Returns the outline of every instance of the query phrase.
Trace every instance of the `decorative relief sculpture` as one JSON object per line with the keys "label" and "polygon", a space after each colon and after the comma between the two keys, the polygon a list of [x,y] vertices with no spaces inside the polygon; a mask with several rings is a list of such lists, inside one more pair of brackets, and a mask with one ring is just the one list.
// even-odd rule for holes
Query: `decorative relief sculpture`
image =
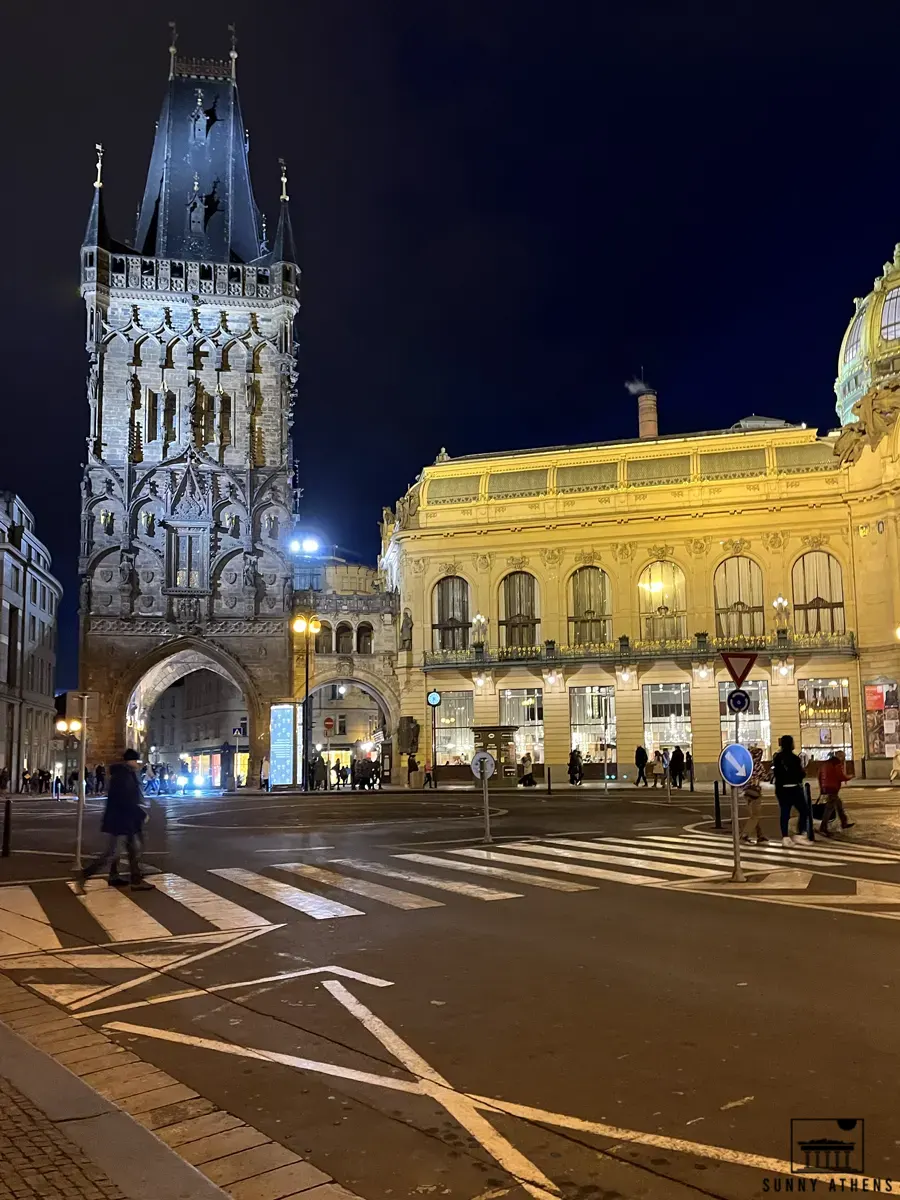
{"label": "decorative relief sculpture", "polygon": [[738,538],[736,539],[727,539],[722,544],[724,550],[729,554],[736,556],[743,554],[745,550],[749,548],[750,544],[749,540]]}
{"label": "decorative relief sculpture", "polygon": [[442,575],[451,576],[457,575],[459,570],[459,563],[451,560],[439,563],[438,566],[438,570]]}
{"label": "decorative relief sculpture", "polygon": [[894,379],[886,384],[874,386],[852,406],[852,412],[858,420],[846,425],[835,443],[834,452],[842,464],[851,464],[857,462],[867,444],[873,451],[895,425],[900,408],[900,379]]}
{"label": "decorative relief sculpture", "polygon": [[414,575],[422,575],[425,570],[425,560],[420,558],[410,560],[410,566],[411,570]]}
{"label": "decorative relief sculpture", "polygon": [[482,553],[484,554],[479,554],[474,557],[474,562],[476,569],[482,572],[486,572],[490,569],[493,557],[491,553]]}
{"label": "decorative relief sculpture", "polygon": [[592,547],[591,549],[576,552],[575,557],[576,564],[585,566],[594,565],[596,561],[596,554]]}
{"label": "decorative relief sculpture", "polygon": [[519,571],[523,570],[528,564],[529,560],[528,556],[509,556],[507,559],[507,565],[514,570]]}
{"label": "decorative relief sculpture", "polygon": [[807,548],[811,550],[818,550],[828,544],[829,540],[829,535],[804,535],[801,539],[802,544]]}
{"label": "decorative relief sculpture", "polygon": [[659,561],[668,559],[674,552],[674,547],[670,545],[660,544],[647,547],[647,554],[651,560]]}
{"label": "decorative relief sculpture", "polygon": [[623,563],[630,562],[634,557],[637,547],[637,542],[627,542],[623,543],[612,543],[611,550],[616,561]]}
{"label": "decorative relief sculpture", "polygon": [[543,563],[546,567],[555,567],[559,565],[562,557],[562,551],[558,548],[541,549],[540,556]]}
{"label": "decorative relief sculpture", "polygon": [[780,551],[786,546],[790,535],[788,533],[776,531],[776,532],[762,534],[761,540],[766,548],[771,551]]}
{"label": "decorative relief sculpture", "polygon": [[699,558],[708,554],[711,546],[711,537],[707,536],[698,538],[689,538],[686,542],[686,548],[688,552],[692,557]]}

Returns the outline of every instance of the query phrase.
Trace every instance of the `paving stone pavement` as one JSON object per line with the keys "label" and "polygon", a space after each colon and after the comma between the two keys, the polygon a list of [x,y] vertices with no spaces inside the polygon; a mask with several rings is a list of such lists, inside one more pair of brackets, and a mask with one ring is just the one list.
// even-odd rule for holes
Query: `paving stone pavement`
{"label": "paving stone pavement", "polygon": [[124,1200],[124,1195],[60,1129],[4,1079],[0,1078],[0,1200]]}

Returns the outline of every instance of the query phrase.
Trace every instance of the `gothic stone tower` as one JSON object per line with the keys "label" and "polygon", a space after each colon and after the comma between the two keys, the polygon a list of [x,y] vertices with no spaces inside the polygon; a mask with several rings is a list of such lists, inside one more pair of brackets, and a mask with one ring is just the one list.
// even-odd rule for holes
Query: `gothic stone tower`
{"label": "gothic stone tower", "polygon": [[291,695],[289,636],[292,573],[283,548],[292,512],[290,428],[295,382],[292,329],[299,304],[299,274],[288,212],[284,167],[279,219],[271,246],[251,188],[246,137],[235,78],[236,53],[224,61],[180,58],[172,46],[169,78],[132,245],[112,240],[104,215],[100,152],[93,204],[82,251],[81,290],[87,309],[89,432],[82,488],[80,572],[81,687],[100,694],[100,714],[90,733],[90,761],[108,761],[128,744],[141,745],[151,706],[160,693],[179,678],[200,667],[216,671],[243,690],[250,719],[252,779],[268,748],[268,704]]}

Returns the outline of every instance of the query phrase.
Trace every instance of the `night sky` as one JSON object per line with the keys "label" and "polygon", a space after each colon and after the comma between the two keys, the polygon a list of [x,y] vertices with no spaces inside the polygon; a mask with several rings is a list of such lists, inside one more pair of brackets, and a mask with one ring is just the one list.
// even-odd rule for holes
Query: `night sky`
{"label": "night sky", "polygon": [[104,199],[113,235],[129,239],[167,77],[168,18],[177,17],[181,53],[226,57],[229,19],[238,20],[238,72],[257,201],[273,222],[277,209],[279,154],[288,159],[293,218],[304,275],[296,444],[306,490],[305,515],[337,542],[374,562],[381,506],[393,502],[444,444],[452,454],[633,436],[637,417],[622,381],[639,371],[660,391],[660,432],[721,428],[752,412],[832,427],[837,351],[856,296],[866,293],[900,236],[900,134],[896,71],[899,8],[893,2],[806,3],[534,0],[263,0],[231,6],[172,3],[166,8],[101,0],[90,5],[17,4],[5,17],[5,371],[0,486],[23,494],[64,586],[59,687],[75,685],[79,480],[87,427],[83,306],[78,294],[79,248],[92,194],[95,140],[106,144]]}

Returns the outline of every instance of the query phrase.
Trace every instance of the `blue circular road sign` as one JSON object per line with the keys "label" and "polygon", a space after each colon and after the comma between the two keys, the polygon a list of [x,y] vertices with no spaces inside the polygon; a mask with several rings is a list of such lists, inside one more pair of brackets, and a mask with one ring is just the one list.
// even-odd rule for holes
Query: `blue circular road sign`
{"label": "blue circular road sign", "polygon": [[753,760],[749,750],[741,744],[728,744],[720,754],[719,765],[720,773],[727,784],[734,786],[742,786],[749,780],[753,769]]}
{"label": "blue circular road sign", "polygon": [[739,714],[747,712],[750,706],[750,696],[748,692],[742,689],[735,689],[728,694],[727,699],[727,705],[730,712],[735,714]]}

